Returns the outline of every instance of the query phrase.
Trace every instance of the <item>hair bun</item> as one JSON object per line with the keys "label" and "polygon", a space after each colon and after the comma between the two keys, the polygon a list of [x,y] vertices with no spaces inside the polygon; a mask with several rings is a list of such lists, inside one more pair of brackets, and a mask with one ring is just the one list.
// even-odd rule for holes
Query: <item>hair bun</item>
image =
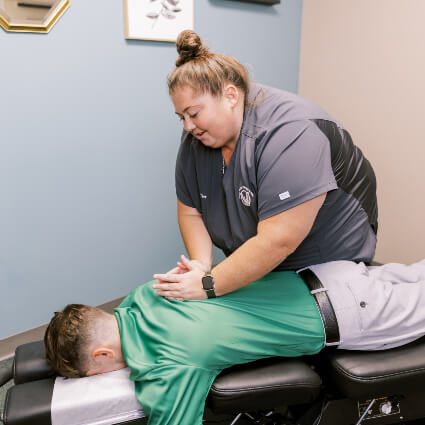
{"label": "hair bun", "polygon": [[207,56],[209,52],[208,48],[204,47],[198,34],[191,30],[183,30],[179,35],[176,42],[176,46],[179,57],[176,61],[176,66],[178,67],[182,65],[191,60],[198,58]]}

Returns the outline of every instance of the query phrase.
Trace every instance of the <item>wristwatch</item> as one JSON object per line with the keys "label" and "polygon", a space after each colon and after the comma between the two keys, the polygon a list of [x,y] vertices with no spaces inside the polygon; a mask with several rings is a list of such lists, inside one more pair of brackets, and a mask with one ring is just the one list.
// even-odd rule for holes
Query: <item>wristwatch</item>
{"label": "wristwatch", "polygon": [[202,277],[202,284],[203,288],[206,293],[208,298],[216,298],[214,282],[214,279],[212,275],[208,272]]}

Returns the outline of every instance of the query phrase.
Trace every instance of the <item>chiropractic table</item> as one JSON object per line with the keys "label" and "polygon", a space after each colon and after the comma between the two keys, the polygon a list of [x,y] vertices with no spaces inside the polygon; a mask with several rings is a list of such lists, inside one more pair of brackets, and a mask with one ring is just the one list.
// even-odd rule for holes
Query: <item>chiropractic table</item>
{"label": "chiropractic table", "polygon": [[[403,424],[410,420],[424,418],[425,424],[425,337],[408,345],[384,351],[367,352],[349,351],[327,348],[317,355],[295,359],[279,358],[266,359],[226,369],[218,376],[213,384],[206,402],[205,424],[217,424],[306,425]],[[128,378],[128,369],[85,378],[67,380],[53,375],[44,358],[44,346],[42,340],[18,346],[15,355],[13,369],[14,386],[8,390],[3,417],[4,425],[139,425],[147,423],[147,418],[135,397],[132,385]]]}

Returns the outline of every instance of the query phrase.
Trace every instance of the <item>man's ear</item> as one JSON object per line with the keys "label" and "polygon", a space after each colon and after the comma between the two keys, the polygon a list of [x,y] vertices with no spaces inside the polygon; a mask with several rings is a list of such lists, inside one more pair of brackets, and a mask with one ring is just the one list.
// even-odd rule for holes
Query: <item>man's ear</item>
{"label": "man's ear", "polygon": [[105,347],[99,347],[95,349],[94,349],[91,355],[92,359],[96,361],[102,361],[102,358],[112,359],[115,358],[115,354],[113,350],[109,348]]}
{"label": "man's ear", "polygon": [[91,364],[91,368],[86,372],[86,376],[90,376],[98,374],[103,373],[107,367],[109,362],[115,358],[115,354],[113,350],[107,347],[99,346],[92,351],[91,356],[92,361]]}
{"label": "man's ear", "polygon": [[235,107],[238,103],[240,95],[239,91],[235,85],[228,83],[230,84],[226,84],[223,90],[223,95],[226,100],[230,103],[231,107]]}

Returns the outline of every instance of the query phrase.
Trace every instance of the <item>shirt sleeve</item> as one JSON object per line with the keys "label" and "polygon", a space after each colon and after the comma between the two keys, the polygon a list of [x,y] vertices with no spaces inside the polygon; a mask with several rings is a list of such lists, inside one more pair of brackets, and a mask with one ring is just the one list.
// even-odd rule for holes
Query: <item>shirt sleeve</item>
{"label": "shirt sleeve", "polygon": [[175,174],[175,178],[176,194],[179,201],[188,206],[200,210],[199,200],[198,203],[199,194],[197,176],[195,162],[194,152],[191,146],[192,140],[191,136],[187,133],[183,132],[182,140],[176,161]]}
{"label": "shirt sleeve", "polygon": [[205,401],[211,386],[218,372],[186,365],[174,364],[168,364],[157,366],[144,375],[141,380],[136,380],[135,385],[136,395],[144,410],[148,417],[148,425],[202,425],[202,420],[204,411]]}
{"label": "shirt sleeve", "polygon": [[258,198],[258,215],[260,221],[285,211],[338,187],[333,173],[331,160],[330,143],[328,139],[312,121],[295,121],[274,129],[266,134],[267,140],[259,158],[257,172]]}

